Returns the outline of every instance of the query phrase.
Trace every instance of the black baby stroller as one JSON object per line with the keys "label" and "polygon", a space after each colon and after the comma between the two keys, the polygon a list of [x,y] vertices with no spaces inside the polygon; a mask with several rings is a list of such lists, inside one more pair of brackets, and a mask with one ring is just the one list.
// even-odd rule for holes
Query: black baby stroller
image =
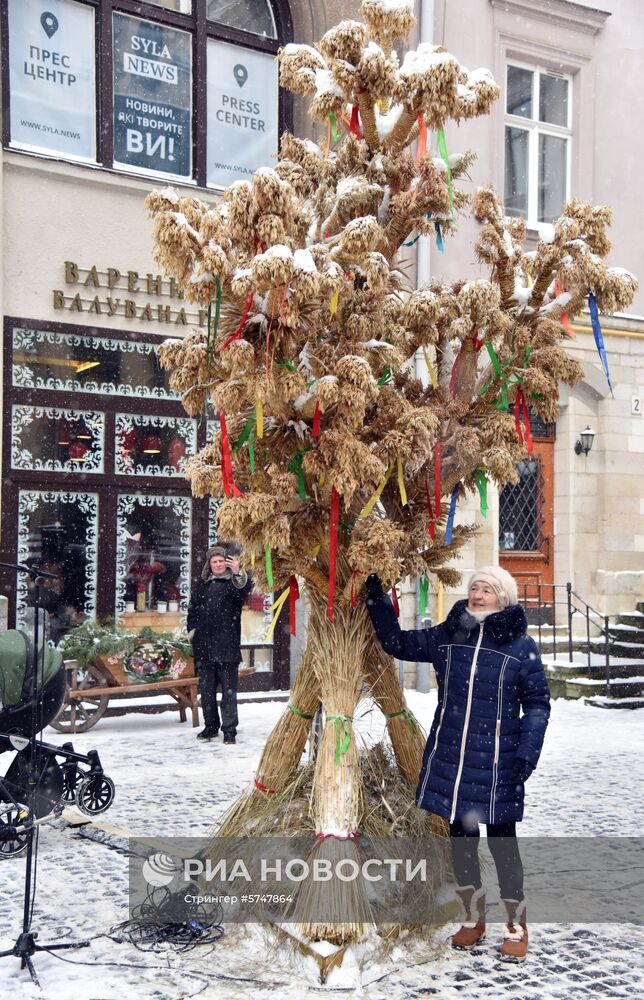
{"label": "black baby stroller", "polygon": [[72,743],[66,743],[59,747],[37,740],[35,752],[35,787],[30,798],[29,780],[31,760],[30,736],[32,728],[34,669],[38,669],[37,697],[35,706],[38,733],[56,717],[64,701],[66,685],[65,669],[61,653],[48,646],[40,650],[37,665],[32,642],[25,633],[13,629],[0,634],[0,752],[18,751],[4,778],[0,778],[0,859],[20,854],[27,848],[27,833],[30,827],[60,814],[65,805],[75,803],[84,813],[93,814],[105,811],[113,802],[115,791],[114,784],[103,772],[98,753],[91,749],[86,755],[75,752]]}

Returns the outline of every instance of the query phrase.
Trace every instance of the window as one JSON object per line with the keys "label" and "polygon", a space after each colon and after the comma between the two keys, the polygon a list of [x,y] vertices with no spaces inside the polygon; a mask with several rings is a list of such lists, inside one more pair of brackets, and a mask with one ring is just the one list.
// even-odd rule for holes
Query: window
{"label": "window", "polygon": [[3,141],[6,147],[82,162],[98,163],[117,170],[214,187],[223,187],[276,159],[280,130],[288,124],[291,97],[279,94],[276,54],[280,45],[292,40],[292,29],[287,0],[126,0],[98,3],[93,0],[53,0],[46,10],[38,0],[9,0],[3,11],[3,84],[9,94],[9,113],[5,116]]}
{"label": "window", "polygon": [[559,216],[567,200],[569,188],[571,128],[571,78],[548,71],[516,65],[508,65],[507,72],[505,134],[505,211],[510,216],[524,215],[530,223],[551,222]]}
{"label": "window", "polygon": [[543,541],[541,509],[542,508],[543,480],[542,470],[539,461],[533,457],[518,463],[516,467],[519,477],[519,483],[506,485],[500,495],[499,520],[499,547],[505,551],[538,551]]}

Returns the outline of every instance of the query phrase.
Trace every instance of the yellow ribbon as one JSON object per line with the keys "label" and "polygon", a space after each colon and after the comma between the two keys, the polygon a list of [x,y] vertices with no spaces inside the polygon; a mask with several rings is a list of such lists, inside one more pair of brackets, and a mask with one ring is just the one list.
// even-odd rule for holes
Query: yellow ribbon
{"label": "yellow ribbon", "polygon": [[290,583],[270,608],[270,610],[274,610],[273,618],[267,632],[267,640],[271,639],[279,617],[282,607],[289,595],[290,589]]}
{"label": "yellow ribbon", "polygon": [[361,518],[368,516],[371,512],[379,499],[393,471],[393,463],[388,469],[382,481],[361,512],[358,516]]}
{"label": "yellow ribbon", "polygon": [[310,554],[311,558],[315,558],[319,552],[321,548],[322,544],[322,541],[320,541],[312,549]]}
{"label": "yellow ribbon", "polygon": [[263,438],[264,427],[263,404],[262,398],[258,395],[256,398],[256,418],[257,438]]}
{"label": "yellow ribbon", "polygon": [[253,550],[251,553],[251,568],[254,568],[255,564],[255,553]]}
{"label": "yellow ribbon", "polygon": [[330,312],[332,317],[336,312],[338,307],[339,295],[339,288],[336,289],[331,299],[330,306]]}
{"label": "yellow ribbon", "polygon": [[438,383],[435,371],[430,361],[427,353],[427,349],[423,346],[423,352],[425,361],[427,366],[428,372],[432,386],[434,389],[438,388]]}
{"label": "yellow ribbon", "polygon": [[402,461],[399,455],[397,458],[397,473],[398,483],[401,499],[403,506],[406,506],[408,503],[405,485],[404,481]]}

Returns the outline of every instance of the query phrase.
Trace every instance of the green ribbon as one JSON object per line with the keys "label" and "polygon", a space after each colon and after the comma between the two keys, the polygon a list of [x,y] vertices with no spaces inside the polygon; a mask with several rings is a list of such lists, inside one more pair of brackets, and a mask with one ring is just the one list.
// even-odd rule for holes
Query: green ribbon
{"label": "green ribbon", "polygon": [[267,582],[269,589],[272,590],[274,585],[273,581],[272,564],[272,556],[270,547],[267,543],[265,546],[265,563]]}
{"label": "green ribbon", "polygon": [[250,434],[248,445],[249,459],[251,474],[254,475],[255,471],[255,450],[254,445],[255,433],[254,428]]}
{"label": "green ribbon", "polygon": [[338,142],[340,137],[337,129],[336,120],[336,116],[332,113],[328,115],[330,124],[331,134],[335,142]]}
{"label": "green ribbon", "polygon": [[410,709],[406,707],[402,709],[391,713],[385,713],[385,718],[390,719],[401,716],[406,719],[410,726],[412,733],[419,729],[418,723]]}
{"label": "green ribbon", "polygon": [[243,429],[234,446],[234,451],[236,452],[240,451],[244,443],[248,440],[251,435],[256,418],[255,413],[255,408],[253,408],[252,414],[248,419]]}
{"label": "green ribbon", "polygon": [[429,582],[428,577],[424,576],[420,578],[419,585],[419,616],[422,617],[426,615],[428,606],[428,594]]}
{"label": "green ribbon", "polygon": [[310,715],[303,712],[291,704],[290,703],[286,706],[291,712],[305,720],[312,720],[314,717],[314,715]]}
{"label": "green ribbon", "polygon": [[[491,342],[487,341],[485,345],[492,364],[497,374],[502,380],[500,399],[496,399],[492,401],[494,406],[501,411],[507,411],[509,408],[509,401],[508,392],[509,388],[518,385],[523,381],[523,377],[516,372],[509,376],[497,357],[495,350]],[[531,346],[526,346],[522,369],[526,368],[531,352]],[[494,379],[490,379],[479,391],[479,395],[485,394],[493,383]],[[509,367],[516,361],[516,354],[507,363],[505,368]]]}
{"label": "green ribbon", "polygon": [[392,369],[388,366],[386,366],[377,383],[378,386],[382,386],[391,378],[392,374]]}
{"label": "green ribbon", "polygon": [[451,170],[445,135],[443,128],[438,130],[437,136],[439,152],[446,166],[448,191],[449,195],[450,212],[453,216],[453,186]]}
{"label": "green ribbon", "polygon": [[338,526],[339,530],[350,532],[352,531],[355,525],[354,523],[346,522],[340,522]]}
{"label": "green ribbon", "polygon": [[311,449],[308,447],[303,449],[298,449],[296,453],[288,467],[289,471],[298,475],[298,493],[301,500],[307,500],[306,485],[303,464],[304,455]]}
{"label": "green ribbon", "polygon": [[351,733],[348,724],[353,721],[351,717],[341,715],[336,716],[327,716],[327,722],[334,722],[336,729],[336,740],[335,761],[336,765],[340,765],[341,761],[341,756],[346,754],[350,745]]}
{"label": "green ribbon", "polygon": [[281,368],[289,370],[291,372],[296,372],[297,368],[293,361],[289,359],[283,362],[277,362],[275,365],[276,368]]}
{"label": "green ribbon", "polygon": [[485,474],[482,469],[476,468],[473,475],[480,497],[480,511],[482,517],[486,517],[488,510],[487,488],[488,482]]}

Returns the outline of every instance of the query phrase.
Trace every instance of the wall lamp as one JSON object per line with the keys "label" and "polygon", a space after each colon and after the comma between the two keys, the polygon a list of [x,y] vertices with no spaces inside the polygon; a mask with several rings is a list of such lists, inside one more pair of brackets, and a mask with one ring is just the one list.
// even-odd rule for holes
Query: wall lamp
{"label": "wall lamp", "polygon": [[592,448],[594,439],[596,432],[588,426],[580,434],[580,439],[576,441],[574,448],[576,454],[578,455],[582,454],[587,455]]}

